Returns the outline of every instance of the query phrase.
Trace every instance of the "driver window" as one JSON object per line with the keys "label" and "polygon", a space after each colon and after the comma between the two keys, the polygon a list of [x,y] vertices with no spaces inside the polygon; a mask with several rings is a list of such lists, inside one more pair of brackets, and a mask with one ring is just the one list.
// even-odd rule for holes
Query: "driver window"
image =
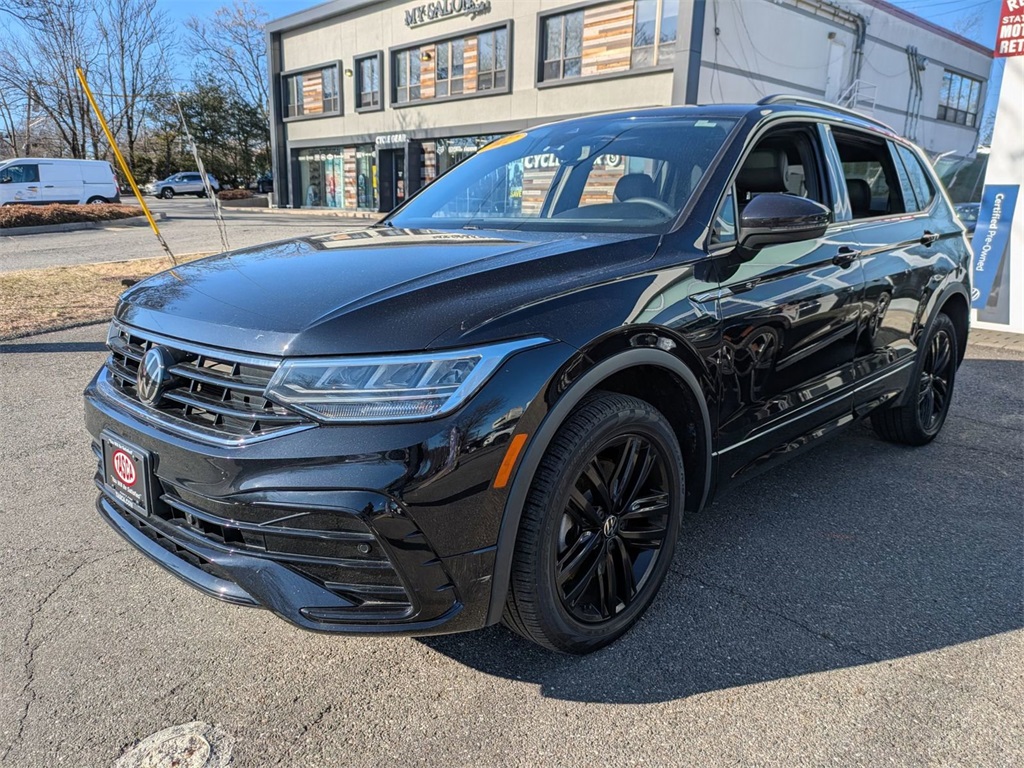
{"label": "driver window", "polygon": [[824,199],[823,185],[819,183],[817,139],[815,133],[806,126],[787,126],[770,132],[759,141],[745,159],[737,176],[735,184],[738,205],[741,209],[757,195],[764,193],[780,193],[804,197],[829,206],[829,201]]}
{"label": "driver window", "polygon": [[39,182],[39,178],[38,165],[31,164],[9,166],[0,171],[0,177],[7,183],[35,183]]}
{"label": "driver window", "polygon": [[789,194],[807,198],[831,207],[824,197],[824,185],[820,183],[818,141],[812,127],[804,125],[788,125],[766,133],[746,156],[735,179],[715,216],[710,242],[715,245],[736,242],[738,215],[755,196],[765,193]]}

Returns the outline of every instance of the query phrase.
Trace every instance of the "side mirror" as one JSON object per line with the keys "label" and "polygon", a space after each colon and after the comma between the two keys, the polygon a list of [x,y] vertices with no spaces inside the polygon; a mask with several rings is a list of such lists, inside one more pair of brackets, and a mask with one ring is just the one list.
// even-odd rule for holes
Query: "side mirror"
{"label": "side mirror", "polygon": [[6,184],[13,183],[13,179],[9,176],[5,176],[5,177],[0,178],[0,184]]}
{"label": "side mirror", "polygon": [[830,212],[825,206],[803,197],[778,193],[762,193],[753,198],[745,207],[740,215],[738,239],[740,248],[753,253],[766,245],[788,243],[819,238],[824,234],[829,224]]}

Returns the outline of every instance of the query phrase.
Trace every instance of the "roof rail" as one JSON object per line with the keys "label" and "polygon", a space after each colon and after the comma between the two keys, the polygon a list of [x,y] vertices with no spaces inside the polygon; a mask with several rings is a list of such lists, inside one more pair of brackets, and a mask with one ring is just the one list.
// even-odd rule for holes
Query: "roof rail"
{"label": "roof rail", "polygon": [[851,116],[880,127],[894,134],[897,132],[889,125],[875,118],[852,109],[823,100],[791,94],[772,94],[761,99],[756,103],[761,106],[775,104],[788,104],[808,106],[829,110]]}

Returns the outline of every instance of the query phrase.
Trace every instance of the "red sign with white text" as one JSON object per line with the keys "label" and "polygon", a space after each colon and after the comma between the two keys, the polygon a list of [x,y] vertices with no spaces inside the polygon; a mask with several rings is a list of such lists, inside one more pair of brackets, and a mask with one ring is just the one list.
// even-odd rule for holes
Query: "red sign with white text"
{"label": "red sign with white text", "polygon": [[1024,0],[1002,0],[1002,6],[994,52],[995,57],[1007,57],[1024,55]]}

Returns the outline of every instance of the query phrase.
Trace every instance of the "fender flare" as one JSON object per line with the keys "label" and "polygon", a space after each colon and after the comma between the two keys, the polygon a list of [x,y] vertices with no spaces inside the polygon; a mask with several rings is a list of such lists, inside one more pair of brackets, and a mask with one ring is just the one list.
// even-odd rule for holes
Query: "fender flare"
{"label": "fender flare", "polygon": [[501,620],[510,581],[511,567],[523,508],[535,473],[555,434],[574,407],[603,380],[616,373],[629,368],[645,365],[661,367],[678,376],[692,392],[699,405],[704,427],[706,456],[704,489],[698,510],[706,503],[711,485],[712,464],[711,425],[710,415],[706,400],[696,377],[688,366],[672,354],[656,349],[645,348],[628,350],[614,355],[594,365],[570,386],[550,409],[534,434],[520,462],[506,499],[496,547],[490,598],[486,624],[494,624]]}
{"label": "fender flare", "polygon": [[[922,329],[920,339],[926,338],[937,317],[941,312],[944,306],[953,295],[959,295],[965,300],[967,307],[967,318],[966,325],[969,336],[971,317],[971,299],[969,291],[961,281],[953,280],[935,294],[934,299],[928,310],[927,320]],[[962,340],[966,348],[967,339]]]}

